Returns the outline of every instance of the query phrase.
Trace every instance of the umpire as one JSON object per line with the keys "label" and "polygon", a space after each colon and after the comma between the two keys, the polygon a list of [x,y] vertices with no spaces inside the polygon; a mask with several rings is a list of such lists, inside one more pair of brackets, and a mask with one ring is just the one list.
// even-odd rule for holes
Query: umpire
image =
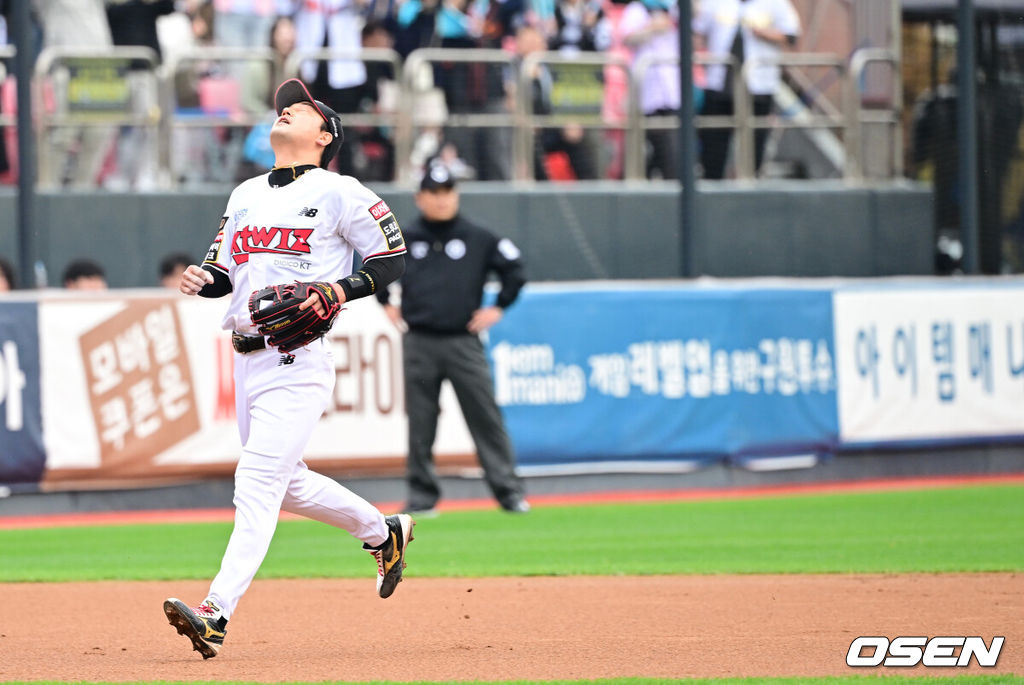
{"label": "umpire", "polygon": [[[386,288],[376,294],[393,324],[406,330],[403,343],[405,389],[409,435],[407,477],[409,491],[405,512],[433,512],[441,494],[432,453],[436,432],[442,380],[448,379],[452,384],[473,439],[488,484],[496,500],[506,512],[529,512],[521,481],[514,471],[515,458],[494,393],[491,373],[479,335],[501,320],[504,309],[514,302],[525,281],[519,250],[509,239],[497,237],[459,215],[459,194],[448,168],[435,163],[424,176],[415,200],[420,213],[413,225],[403,228],[408,248],[405,273],[401,278],[401,308],[389,304]],[[501,288],[495,306],[482,306],[484,285],[492,272],[500,278]]]}

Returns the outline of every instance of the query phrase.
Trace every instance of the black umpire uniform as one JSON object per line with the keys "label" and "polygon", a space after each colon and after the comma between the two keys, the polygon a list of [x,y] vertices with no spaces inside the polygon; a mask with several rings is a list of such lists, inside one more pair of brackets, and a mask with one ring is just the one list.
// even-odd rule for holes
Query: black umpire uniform
{"label": "black umpire uniform", "polygon": [[[456,213],[449,221],[431,221],[421,214],[411,226],[403,227],[408,249],[405,272],[401,279],[401,314],[408,328],[403,340],[404,379],[409,435],[407,476],[409,493],[405,511],[422,512],[433,510],[442,495],[433,457],[442,380],[450,380],[473,438],[488,486],[503,509],[512,512],[528,512],[521,479],[515,474],[515,458],[500,410],[496,404],[491,373],[480,338],[466,327],[482,304],[484,286],[490,274],[497,274],[502,285],[495,304],[503,310],[514,302],[525,281],[519,251],[511,241],[497,237]],[[434,166],[421,182],[420,191],[454,190],[454,180],[444,167]],[[389,301],[386,288],[376,294],[382,305]]]}

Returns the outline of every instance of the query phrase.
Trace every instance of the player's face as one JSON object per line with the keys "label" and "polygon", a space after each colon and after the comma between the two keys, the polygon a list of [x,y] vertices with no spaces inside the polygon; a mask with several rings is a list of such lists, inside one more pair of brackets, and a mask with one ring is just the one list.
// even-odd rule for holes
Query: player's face
{"label": "player's face", "polygon": [[308,141],[315,144],[318,140],[322,146],[329,143],[332,135],[322,129],[324,121],[318,112],[310,103],[300,102],[284,108],[271,129],[271,141],[274,142],[275,137],[292,142]]}
{"label": "player's face", "polygon": [[459,194],[454,188],[441,188],[422,190],[416,194],[416,202],[419,209],[424,218],[429,221],[446,221],[451,219],[457,214],[459,206]]}

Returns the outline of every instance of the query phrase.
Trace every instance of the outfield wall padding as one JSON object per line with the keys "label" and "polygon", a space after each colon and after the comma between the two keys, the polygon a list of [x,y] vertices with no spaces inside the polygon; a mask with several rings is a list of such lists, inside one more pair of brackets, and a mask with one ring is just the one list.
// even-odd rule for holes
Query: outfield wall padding
{"label": "outfield wall padding", "polygon": [[[486,339],[498,397],[524,473],[550,473],[699,468],[711,463],[731,463],[754,469],[812,467],[835,453],[1024,443],[1024,277],[960,279],[766,279],[636,282],[614,281],[530,284]],[[235,423],[230,339],[218,326],[226,303],[150,289],[75,294],[56,290],[0,298],[0,484],[62,489],[138,485],[230,474],[240,449]],[[337,380],[333,397],[304,453],[309,466],[327,472],[402,474],[406,443],[400,336],[374,299],[349,303],[330,335]],[[435,451],[440,464],[453,468],[472,466],[474,448],[454,394],[445,387]]]}

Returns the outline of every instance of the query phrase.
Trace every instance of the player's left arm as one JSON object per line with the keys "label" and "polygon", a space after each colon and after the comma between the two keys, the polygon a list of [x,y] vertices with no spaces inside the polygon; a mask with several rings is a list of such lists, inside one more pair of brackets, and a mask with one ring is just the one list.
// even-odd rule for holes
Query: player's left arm
{"label": "player's left arm", "polygon": [[[331,284],[341,303],[372,295],[384,289],[404,273],[406,248],[404,238],[396,218],[386,203],[359,183],[351,195],[347,215],[342,219],[339,232],[363,257],[363,263],[359,270]],[[311,305],[315,309],[321,305],[316,297],[311,297],[302,305],[303,310]]]}
{"label": "player's left arm", "polygon": [[495,241],[488,264],[489,268],[497,273],[501,284],[501,288],[494,306],[482,307],[475,311],[467,327],[471,333],[480,333],[490,328],[502,319],[505,311],[517,298],[526,280],[520,249],[509,238],[500,238]]}
{"label": "player's left arm", "polygon": [[230,275],[229,249],[225,246],[230,245],[235,223],[230,218],[235,196],[233,192],[224,215],[221,219],[217,234],[201,264],[188,266],[182,276],[179,287],[181,292],[188,295],[196,295],[206,298],[219,298],[232,292],[233,287]]}

